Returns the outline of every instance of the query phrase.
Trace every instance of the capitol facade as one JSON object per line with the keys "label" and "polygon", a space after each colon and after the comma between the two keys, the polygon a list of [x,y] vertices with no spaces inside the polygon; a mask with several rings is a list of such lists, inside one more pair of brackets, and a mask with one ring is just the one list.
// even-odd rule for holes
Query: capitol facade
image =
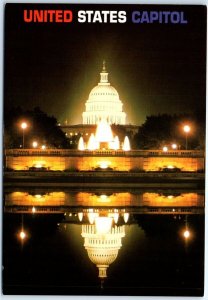
{"label": "capitol facade", "polygon": [[97,86],[92,89],[89,95],[88,99],[85,104],[85,110],[82,115],[83,120],[83,124],[94,125],[98,124],[99,121],[105,119],[109,124],[124,125],[126,124],[126,114],[123,110],[123,104],[119,97],[117,90],[112,86],[108,80],[108,72],[106,71],[105,62],[103,62],[103,68],[100,74],[100,81]]}

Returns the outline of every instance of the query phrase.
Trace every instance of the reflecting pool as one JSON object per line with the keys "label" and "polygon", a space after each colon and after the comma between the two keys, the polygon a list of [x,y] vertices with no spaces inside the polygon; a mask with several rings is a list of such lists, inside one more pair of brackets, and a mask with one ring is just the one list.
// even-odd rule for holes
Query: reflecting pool
{"label": "reflecting pool", "polygon": [[4,192],[3,245],[3,284],[4,294],[93,295],[176,295],[198,296],[203,294],[204,252],[204,192],[199,190],[145,189],[98,189],[51,189],[37,188],[33,189],[17,188],[6,188]]}

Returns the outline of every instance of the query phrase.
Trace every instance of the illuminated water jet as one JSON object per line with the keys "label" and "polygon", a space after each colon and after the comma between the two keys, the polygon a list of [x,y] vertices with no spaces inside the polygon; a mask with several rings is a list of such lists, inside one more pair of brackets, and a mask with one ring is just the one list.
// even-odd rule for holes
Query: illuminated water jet
{"label": "illuminated water jet", "polygon": [[[97,126],[95,135],[92,133],[90,136],[86,149],[85,149],[84,144],[84,142],[82,136],[79,140],[78,146],[78,150],[89,150],[91,151],[96,150],[116,150],[116,151],[121,149],[120,144],[120,142],[118,136],[113,136],[112,130],[110,125],[104,117],[101,121],[99,121]],[[129,138],[126,136],[124,140],[123,147],[121,148],[125,151],[129,151],[130,149],[130,145]]]}
{"label": "illuminated water jet", "polygon": [[84,142],[83,137],[80,137],[79,139],[78,146],[78,150],[82,151],[85,150]]}
{"label": "illuminated water jet", "polygon": [[130,144],[128,136],[125,136],[123,146],[123,150],[126,151],[130,151]]}
{"label": "illuminated water jet", "polygon": [[87,149],[90,150],[96,150],[97,148],[97,143],[96,143],[94,134],[92,133],[90,136],[87,146]]}

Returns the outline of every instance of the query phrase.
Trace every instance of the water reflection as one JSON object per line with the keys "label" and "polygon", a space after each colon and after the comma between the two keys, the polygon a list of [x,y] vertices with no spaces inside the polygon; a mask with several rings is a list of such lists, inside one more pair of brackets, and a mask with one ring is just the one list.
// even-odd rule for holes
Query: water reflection
{"label": "water reflection", "polygon": [[[19,190],[7,189],[4,196],[4,246],[5,252],[4,256],[5,278],[5,282],[9,287],[13,284],[20,287],[25,285],[35,287],[33,291],[38,291],[37,285],[69,286],[68,294],[72,293],[73,286],[81,286],[73,293],[78,294],[97,294],[96,286],[103,287],[103,294],[117,294],[125,286],[127,290],[124,294],[139,294],[140,287],[145,287],[147,296],[150,286],[155,287],[179,289],[179,295],[183,288],[202,287],[203,269],[203,229],[204,195],[201,191],[187,190],[135,190],[131,191],[121,190],[114,191],[97,189],[93,191],[65,190],[23,189]],[[23,252],[29,257],[29,263],[24,257],[21,268],[17,268],[18,262],[21,258]],[[18,253],[14,240],[21,245],[22,252]],[[28,273],[32,275],[28,278],[23,275]],[[12,272],[17,275],[11,277]]]}
{"label": "water reflection", "polygon": [[80,206],[83,207],[122,207],[135,208],[142,213],[178,213],[198,212],[204,208],[204,195],[202,192],[178,190],[178,191],[169,190],[149,191],[134,190],[133,192],[121,191],[116,192],[111,190],[83,191],[72,190],[58,191],[39,189],[33,190],[5,190],[5,211],[10,212],[46,213],[60,213],[68,207],[75,208]]}
{"label": "water reflection", "polygon": [[[103,283],[103,279],[107,278],[107,269],[115,260],[117,258],[118,252],[122,245],[122,239],[125,235],[125,225],[121,225],[117,226],[119,215],[118,209],[110,210],[109,211],[96,209],[97,210],[89,209],[83,214],[82,212],[83,217],[87,216],[89,224],[82,224],[82,232],[81,234],[84,239],[84,246],[87,251],[88,255],[90,259],[97,267],[99,271],[99,278],[101,279],[101,283]],[[125,224],[128,220],[129,214],[124,212],[125,216]]]}
{"label": "water reflection", "polygon": [[113,225],[113,217],[101,216],[97,215],[95,218],[94,224],[86,225],[82,225],[82,232],[81,234],[84,239],[84,246],[87,251],[89,259],[96,265],[99,271],[99,275],[98,275],[101,280],[105,279],[107,276],[107,269],[115,260],[117,258],[118,252],[122,245],[122,239],[125,235],[125,226],[119,226]]}

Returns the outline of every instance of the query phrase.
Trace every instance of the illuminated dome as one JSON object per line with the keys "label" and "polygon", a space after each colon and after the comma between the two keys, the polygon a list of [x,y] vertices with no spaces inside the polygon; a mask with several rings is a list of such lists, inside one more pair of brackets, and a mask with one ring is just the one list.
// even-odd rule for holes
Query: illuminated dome
{"label": "illuminated dome", "polygon": [[89,97],[85,104],[87,110],[82,114],[83,118],[83,124],[97,124],[100,120],[105,118],[110,124],[118,124],[125,125],[126,113],[122,111],[123,104],[119,98],[119,95],[115,88],[111,86],[108,80],[108,74],[105,67],[105,62],[103,62],[103,68],[100,74],[100,81],[97,86],[92,89],[89,95]]}
{"label": "illuminated dome", "polygon": [[94,264],[99,265],[109,267],[107,266],[114,262],[117,257],[118,253],[118,249],[113,249],[106,251],[106,249],[101,249],[97,248],[91,249],[93,248],[89,249],[88,250],[88,255],[90,259]]}
{"label": "illuminated dome", "polygon": [[[84,237],[84,246],[87,251],[88,255],[90,259],[97,267],[99,271],[98,278],[103,279],[107,277],[107,269],[109,265],[113,263],[117,257],[119,249],[121,248],[122,244],[121,240],[125,235],[125,225],[121,226],[112,228],[112,224],[107,224],[105,223],[111,219],[109,218],[98,217],[95,220],[95,225],[82,225],[82,237]],[[96,225],[96,221],[100,222]]]}

